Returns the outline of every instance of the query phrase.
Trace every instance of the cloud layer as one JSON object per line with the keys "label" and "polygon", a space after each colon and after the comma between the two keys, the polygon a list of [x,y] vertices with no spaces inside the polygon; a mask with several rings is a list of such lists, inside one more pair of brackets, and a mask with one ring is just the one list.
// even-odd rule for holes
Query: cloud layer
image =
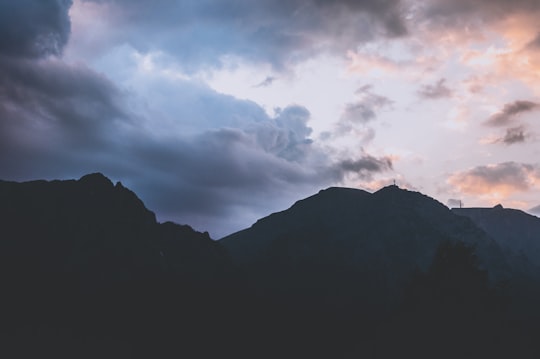
{"label": "cloud layer", "polygon": [[72,0],[52,0],[48,1],[36,0],[25,0],[23,1],[1,1],[0,6],[0,48],[0,54],[5,55],[33,57],[38,57],[47,54],[59,54],[67,42],[70,34],[70,23],[68,11],[72,4]]}
{"label": "cloud layer", "polygon": [[[190,224],[202,230],[209,230],[216,238],[238,229],[268,213],[269,208],[279,209],[290,204],[290,199],[342,181],[345,177],[370,178],[374,174],[392,170],[391,160],[360,153],[355,157],[331,157],[311,139],[310,113],[304,106],[292,105],[275,110],[275,116],[269,116],[258,104],[219,93],[195,80],[171,78],[157,74],[143,74],[141,80],[154,95],[154,104],[141,103],[138,94],[122,90],[106,77],[82,64],[68,64],[45,53],[39,58],[22,54],[0,59],[0,177],[5,179],[72,178],[89,172],[100,171],[125,183],[141,195],[149,207],[157,211],[160,219],[169,219]],[[159,91],[178,97],[177,101],[159,102]]]}
{"label": "cloud layer", "polygon": [[[68,178],[99,170],[133,188],[161,218],[187,223],[220,237],[325,186],[353,183],[371,188],[388,180],[388,174],[422,189],[434,188],[430,180],[449,164],[453,165],[449,184],[471,204],[471,196],[509,196],[535,190],[539,167],[522,160],[539,154],[532,141],[540,129],[532,119],[540,104],[538,85],[540,62],[538,14],[540,6],[536,0],[454,0],[360,0],[225,1],[121,0],[7,0],[0,3],[0,177],[9,179]],[[243,85],[233,76],[220,92],[211,83],[212,76],[240,73],[249,67],[245,93],[234,92]],[[487,129],[498,132],[489,142],[508,146],[477,146]],[[426,138],[417,139],[420,127]],[[468,87],[474,81],[474,97]],[[473,163],[480,166],[460,171]]]}
{"label": "cloud layer", "polygon": [[381,37],[398,37],[407,34],[401,0],[364,0],[360,1],[342,0],[321,1],[317,0],[294,0],[285,2],[272,0],[252,1],[248,0],[170,1],[164,0],[156,1],[149,5],[148,1],[102,0],[85,0],[85,2],[97,4],[101,13],[115,23],[115,29],[110,29],[117,41],[127,42],[142,52],[165,49],[182,63],[187,70],[207,65],[214,66],[219,65],[225,56],[238,56],[253,62],[269,63],[279,70],[321,51],[337,51],[341,53],[348,49],[354,49],[360,43]]}

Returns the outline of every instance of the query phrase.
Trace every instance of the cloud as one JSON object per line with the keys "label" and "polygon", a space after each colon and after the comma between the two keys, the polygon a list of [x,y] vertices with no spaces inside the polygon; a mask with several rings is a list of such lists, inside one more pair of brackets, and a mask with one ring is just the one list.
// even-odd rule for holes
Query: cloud
{"label": "cloud", "polygon": [[515,1],[501,0],[477,0],[473,1],[467,0],[456,0],[452,1],[440,0],[427,0],[420,8],[421,15],[430,20],[432,24],[439,26],[452,27],[456,27],[467,24],[471,26],[478,26],[483,23],[503,18],[518,13],[531,13],[540,11],[540,4],[535,0],[519,0]]}
{"label": "cloud", "polygon": [[384,157],[378,158],[365,154],[357,159],[349,159],[343,160],[336,164],[336,169],[339,177],[342,177],[349,173],[355,174],[359,178],[363,180],[371,180],[373,175],[374,174],[388,171],[393,169],[392,159],[389,157]]}
{"label": "cloud", "polygon": [[502,137],[490,136],[481,140],[480,143],[483,144],[504,144],[509,146],[512,145],[526,142],[531,136],[527,131],[524,126],[519,126],[506,129],[505,133]]}
{"label": "cloud", "polygon": [[253,135],[241,129],[215,129],[187,139],[175,139],[174,144],[147,141],[133,149],[129,161],[137,175],[130,176],[133,186],[148,198],[147,204],[160,211],[161,217],[187,223],[201,229],[209,230],[212,235],[217,238],[245,227],[262,216],[290,205],[291,198],[298,198],[315,192],[322,187],[343,181],[347,175],[365,179],[391,169],[391,162],[387,159],[363,155],[358,159],[335,161],[313,147],[301,161],[290,161],[266,150]]}
{"label": "cloud", "polygon": [[376,38],[404,36],[407,32],[404,18],[402,0],[364,0],[360,1],[342,0],[325,1],[315,0],[294,0],[285,2],[273,0],[250,1],[244,0],[221,1],[217,0],[201,1],[189,0],[180,2],[163,0],[153,2],[151,6],[145,1],[109,0],[87,0],[80,5],[87,3],[97,4],[112,26],[108,38],[96,39],[92,41],[108,41],[127,42],[143,53],[157,48],[175,56],[188,72],[207,66],[220,66],[224,56],[237,56],[256,63],[269,63],[277,69],[282,69],[317,52],[336,52],[344,55],[346,50],[355,48],[360,44]]}
{"label": "cloud", "polygon": [[536,49],[540,49],[540,31],[536,36],[528,45],[529,48]]}
{"label": "cloud", "polygon": [[[18,180],[41,178],[76,178],[86,173],[100,171],[131,186],[160,217],[190,224],[219,236],[241,228],[273,208],[280,209],[292,195],[308,194],[341,178],[344,173],[336,173],[334,161],[312,144],[308,122],[311,114],[303,106],[294,105],[279,109],[274,117],[269,117],[262,108],[254,103],[218,93],[196,81],[178,80],[151,74],[147,78],[129,68],[133,81],[145,84],[142,94],[123,91],[103,75],[79,63],[67,64],[60,59],[46,55],[59,53],[63,43],[53,41],[39,53],[29,42],[21,44],[18,50],[4,41],[2,50],[10,55],[0,59],[0,178]],[[40,25],[40,31],[47,33],[47,29]]]}
{"label": "cloud", "polygon": [[364,85],[354,92],[358,96],[358,100],[346,104],[340,117],[334,125],[333,131],[324,134],[326,139],[340,137],[347,135],[353,135],[360,144],[366,144],[374,140],[376,134],[374,129],[367,124],[376,119],[381,110],[391,107],[394,102],[390,99],[384,96],[376,94],[372,91],[373,85]]}
{"label": "cloud", "polygon": [[463,194],[478,195],[500,196],[504,197],[513,193],[526,191],[536,186],[540,183],[540,167],[537,165],[513,162],[506,162],[502,163],[475,167],[471,169],[451,175],[447,182]]}
{"label": "cloud", "polygon": [[367,85],[358,89],[356,93],[359,97],[358,101],[346,104],[345,108],[341,116],[340,122],[347,124],[365,124],[370,121],[375,119],[378,111],[392,105],[393,101],[386,97],[373,93],[371,85]]}
{"label": "cloud", "polygon": [[[80,64],[68,65],[55,58],[37,60],[0,60],[0,122],[0,178],[16,180],[67,178],[76,178],[86,173],[100,171],[116,180],[120,180],[139,194],[149,208],[156,211],[160,220],[171,220],[192,225],[201,230],[208,230],[216,238],[247,226],[261,216],[290,205],[290,198],[298,198],[344,180],[348,176],[366,178],[391,169],[391,162],[361,153],[358,157],[334,158],[311,139],[310,112],[300,105],[292,105],[276,110],[274,116],[269,116],[258,104],[219,93],[196,81],[159,77],[145,78],[146,90],[154,94],[151,103],[139,103],[140,99],[136,93],[124,92],[102,75]],[[164,93],[164,103],[160,99],[160,91]]]}
{"label": "cloud", "polygon": [[252,87],[256,87],[254,88],[266,87],[271,86],[276,79],[275,77],[271,76],[267,76],[264,80],[257,84]]}
{"label": "cloud", "polygon": [[428,99],[437,99],[451,97],[453,93],[452,90],[445,85],[446,79],[442,78],[433,85],[423,85],[417,93],[422,97]]}
{"label": "cloud", "polygon": [[513,144],[525,142],[527,136],[526,134],[523,126],[517,126],[519,127],[510,128],[506,130],[505,136],[500,140],[507,145],[511,145]]}
{"label": "cloud", "polygon": [[523,113],[529,112],[539,109],[540,104],[530,101],[518,100],[511,103],[505,104],[502,110],[495,114],[485,121],[485,124],[489,126],[503,126],[507,125],[513,121],[515,117]]}
{"label": "cloud", "polygon": [[248,131],[254,131],[258,142],[263,149],[278,156],[291,161],[300,161],[305,155],[313,141],[309,137],[312,131],[312,129],[306,125],[310,117],[310,113],[306,108],[296,105],[285,107],[285,109],[276,109],[276,117],[271,121],[265,123],[261,123],[255,130],[249,128]]}
{"label": "cloud", "polygon": [[72,0],[36,0],[14,1],[7,0],[0,2],[0,54],[19,57],[39,57],[50,54],[57,55],[61,53],[68,40],[70,32],[70,22],[68,11],[72,4]]}
{"label": "cloud", "polygon": [[[40,60],[2,59],[0,63],[0,125],[0,140],[5,147],[9,144],[22,144],[40,151],[49,152],[56,146],[55,142],[78,147],[100,147],[108,136],[104,129],[120,119],[127,119],[129,115],[122,105],[122,94],[110,81],[82,65],[67,65],[55,59]],[[2,158],[16,157],[12,151],[4,152]]]}

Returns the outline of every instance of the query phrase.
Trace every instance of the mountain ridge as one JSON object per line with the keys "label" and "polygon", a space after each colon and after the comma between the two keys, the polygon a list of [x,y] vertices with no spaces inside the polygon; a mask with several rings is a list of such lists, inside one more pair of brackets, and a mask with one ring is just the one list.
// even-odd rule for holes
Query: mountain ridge
{"label": "mountain ridge", "polygon": [[[97,356],[101,353],[122,353],[121,357],[161,357],[171,352],[189,357],[213,357],[224,354],[236,357],[355,357],[367,351],[373,357],[395,357],[391,350],[379,356],[380,348],[407,338],[413,351],[426,345],[435,348],[467,343],[467,335],[453,335],[470,329],[483,340],[493,342],[492,334],[506,337],[512,345],[523,337],[507,331],[500,290],[495,285],[515,267],[509,267],[500,245],[469,218],[454,213],[441,203],[421,193],[389,186],[372,193],[352,188],[331,187],[296,202],[289,208],[258,220],[254,225],[217,242],[190,227],[170,222],[160,223],[134,192],[96,172],[76,180],[58,181],[0,182],[0,273],[7,305],[0,308],[3,319],[0,330],[17,332],[15,347],[38,351],[25,356],[41,356],[44,345],[71,352],[66,357]],[[536,305],[538,296],[525,289],[539,284],[531,279],[511,289],[530,300],[524,307],[524,319]],[[534,320],[525,318],[528,332],[535,333]],[[482,353],[487,347],[479,343],[477,350]],[[436,326],[429,334],[422,328]],[[498,345],[489,350],[497,354]],[[80,352],[94,347],[94,352]]]}
{"label": "mountain ridge", "polygon": [[473,222],[491,236],[500,245],[507,250],[511,251],[514,256],[518,256],[526,258],[533,266],[530,270],[531,275],[535,273],[540,267],[540,218],[517,209],[505,208],[499,204],[491,208],[484,208],[480,207],[472,208],[453,208],[452,211],[456,214],[470,218]]}
{"label": "mountain ridge", "polygon": [[[169,351],[190,357],[195,353],[204,357],[216,356],[218,349],[204,345],[203,326],[223,333],[240,306],[246,306],[240,277],[221,245],[210,238],[209,234],[195,231],[192,227],[169,222],[158,223],[155,216],[134,193],[119,182],[115,184],[101,173],[93,173],[76,180],[31,181],[25,182],[0,181],[0,280],[3,286],[3,306],[0,310],[2,339],[11,338],[1,349],[2,353],[13,347],[19,357],[35,357],[54,347],[54,357],[102,357],[108,353],[121,353],[117,357],[133,358],[162,357]],[[242,348],[231,348],[232,334],[212,339],[217,348],[229,348],[231,354],[240,353]]]}
{"label": "mountain ridge", "polygon": [[[397,226],[414,236],[425,238],[427,234],[419,235],[414,228],[416,223],[422,223],[419,228],[423,231],[430,231],[432,236],[454,238],[462,236],[464,241],[477,244],[477,236],[484,239],[479,243],[483,250],[494,250],[497,244],[469,220],[456,216],[443,204],[421,193],[407,190],[391,185],[372,193],[361,190],[347,188],[331,187],[305,199],[298,201],[285,211],[274,213],[258,221],[250,227],[225,237],[220,240],[235,260],[243,262],[245,257],[249,261],[264,253],[264,248],[277,238],[306,230],[318,235],[322,233],[334,233],[333,241],[351,241],[353,237],[364,238],[363,243],[369,243],[371,238],[373,243],[380,242],[374,239],[386,234],[391,237],[397,234],[390,227]],[[420,268],[426,268],[434,251],[433,247],[430,252],[423,255],[425,260],[420,264]],[[363,223],[359,227],[354,223]]]}

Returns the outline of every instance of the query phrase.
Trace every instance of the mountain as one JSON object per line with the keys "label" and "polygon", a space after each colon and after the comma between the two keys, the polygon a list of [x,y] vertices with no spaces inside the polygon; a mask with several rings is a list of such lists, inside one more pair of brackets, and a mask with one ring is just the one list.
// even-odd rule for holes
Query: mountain
{"label": "mountain", "polygon": [[[3,239],[0,243],[2,263],[10,268],[21,268],[21,273],[26,269],[43,275],[67,273],[87,276],[95,281],[136,280],[164,271],[180,270],[178,266],[181,262],[185,270],[193,271],[196,265],[200,271],[207,271],[225,258],[222,248],[205,233],[196,232],[191,227],[156,222],[154,213],[148,210],[137,196],[119,182],[115,185],[103,175],[97,173],[84,176],[76,181],[37,181],[21,183],[0,181],[0,220]],[[188,264],[184,251],[197,256],[197,261],[190,257]]]}
{"label": "mountain", "polygon": [[[348,188],[331,187],[296,203],[288,209],[258,220],[254,225],[220,240],[234,261],[247,272],[253,286],[267,302],[268,324],[277,343],[294,336],[298,348],[304,348],[299,357],[307,357],[305,348],[310,348],[312,355],[347,357],[494,357],[509,355],[516,347],[528,349],[533,341],[522,333],[538,333],[532,330],[522,331],[520,325],[509,324],[506,294],[498,285],[512,278],[512,270],[507,261],[506,254],[499,244],[467,217],[457,215],[441,203],[420,193],[401,189],[396,186],[388,186],[374,193]],[[335,348],[341,348],[341,355],[336,355]],[[500,337],[506,338],[505,342],[495,339]]]}
{"label": "mountain", "polygon": [[[199,358],[222,357],[253,358],[346,357],[391,358],[399,356],[424,357],[538,357],[538,353],[525,355],[534,345],[538,331],[536,317],[513,318],[508,312],[506,287],[497,285],[503,280],[515,281],[516,256],[500,241],[493,238],[471,220],[424,195],[390,186],[373,193],[347,188],[329,188],[294,204],[291,208],[259,220],[252,227],[217,241],[184,225],[157,222],[155,216],[132,191],[96,172],[73,181],[0,182],[0,277],[3,304],[0,308],[0,356],[4,357],[29,357],[44,356],[88,358],[180,357]],[[533,279],[511,287],[513,295],[529,298],[524,314],[537,303],[535,294],[522,288],[540,287]]]}
{"label": "mountain", "polygon": [[[211,239],[207,233],[200,233],[185,225],[157,222],[155,216],[134,193],[119,183],[114,184],[102,174],[94,173],[76,180],[16,182],[0,181],[0,280],[2,284],[2,299],[0,332],[2,353],[9,347],[18,350],[18,357],[33,357],[47,353],[69,357],[146,357],[163,356],[171,350],[180,356],[195,353],[210,357],[217,348],[206,345],[208,332],[225,331],[224,325],[236,317],[236,304],[244,306],[235,269],[222,246]],[[229,338],[225,334],[212,341],[224,351]]]}
{"label": "mountain", "polygon": [[513,270],[512,280],[507,283],[508,291],[512,293],[512,300],[515,314],[523,318],[533,319],[538,322],[540,318],[540,309],[538,305],[540,298],[540,218],[515,209],[504,208],[499,204],[492,208],[455,208],[451,210],[458,215],[469,218],[480,228],[490,235],[505,251],[507,259]]}
{"label": "mountain", "polygon": [[289,209],[261,219],[251,227],[228,236],[220,240],[235,261],[244,266],[271,261],[276,257],[300,258],[322,263],[330,261],[341,266],[389,274],[389,282],[401,275],[406,278],[415,268],[422,270],[427,269],[439,244],[445,241],[461,241],[476,247],[482,263],[493,275],[502,276],[508,269],[500,247],[470,220],[452,213],[446,206],[420,193],[404,190],[396,186],[388,186],[372,194],[358,189],[332,187],[297,202]]}
{"label": "mountain", "polygon": [[451,211],[458,215],[470,218],[473,222],[487,233],[502,247],[506,250],[511,251],[515,256],[519,256],[522,260],[526,260],[532,267],[530,271],[537,274],[540,267],[540,218],[531,215],[519,210],[503,208],[500,204],[492,208],[453,208]]}

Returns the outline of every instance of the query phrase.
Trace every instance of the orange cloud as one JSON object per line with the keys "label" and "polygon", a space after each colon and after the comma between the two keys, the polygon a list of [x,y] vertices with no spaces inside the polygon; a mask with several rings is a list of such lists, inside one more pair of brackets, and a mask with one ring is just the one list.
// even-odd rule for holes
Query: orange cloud
{"label": "orange cloud", "polygon": [[489,68],[491,75],[499,79],[517,79],[528,85],[536,94],[540,95],[540,88],[538,84],[540,79],[540,46],[532,46],[534,45],[539,33],[538,21],[539,13],[536,11],[531,13],[516,13],[488,24],[489,30],[499,38],[497,47],[491,47],[484,51],[470,51],[462,57],[462,62],[472,66],[477,65]]}
{"label": "orange cloud", "polygon": [[461,193],[466,194],[477,195],[490,198],[505,198],[514,193],[519,192],[523,192],[540,185],[540,166],[536,165],[511,162],[501,163],[475,167],[471,169],[453,174],[449,178],[447,182]]}

